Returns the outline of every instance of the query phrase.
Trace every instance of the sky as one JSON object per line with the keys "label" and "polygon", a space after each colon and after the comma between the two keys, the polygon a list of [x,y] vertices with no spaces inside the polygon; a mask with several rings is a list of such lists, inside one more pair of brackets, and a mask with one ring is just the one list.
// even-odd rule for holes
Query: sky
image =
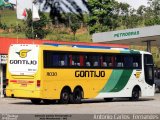
{"label": "sky", "polygon": [[15,4],[16,2],[16,0],[10,0],[8,1]]}
{"label": "sky", "polygon": [[119,2],[123,2],[124,4],[124,2],[129,4],[131,6],[136,9],[138,9],[139,6],[143,5],[147,6],[147,1],[149,0],[115,0]]}
{"label": "sky", "polygon": [[[117,0],[115,1],[121,2],[125,2],[129,4],[131,6],[136,9],[139,9],[137,8],[141,5],[143,5],[147,6],[147,1],[149,0]],[[81,7],[82,5],[82,4],[81,0],[75,0]],[[8,0],[12,3],[16,3],[16,0]],[[25,5],[25,4],[24,3],[24,5]],[[83,7],[82,6],[82,8],[83,8]]]}

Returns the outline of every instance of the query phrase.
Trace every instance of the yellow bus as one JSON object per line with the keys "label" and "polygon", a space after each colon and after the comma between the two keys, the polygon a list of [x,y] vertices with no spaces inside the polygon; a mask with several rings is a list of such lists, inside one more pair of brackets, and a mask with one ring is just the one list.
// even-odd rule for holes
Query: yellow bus
{"label": "yellow bus", "polygon": [[7,74],[8,84],[6,90],[6,96],[14,98],[21,98],[30,99],[33,104],[38,104],[42,101],[45,103],[51,103],[58,100],[61,104],[74,103],[81,103],[81,99],[95,99],[93,98],[103,99],[110,102],[113,98],[120,97],[127,97],[131,100],[137,100],[141,97],[146,96],[154,96],[154,91],[155,87],[154,82],[153,63],[153,59],[151,54],[147,52],[134,50],[114,48],[110,48],[106,49],[102,48],[91,48],[87,47],[83,48],[78,47],[46,45],[20,44],[12,44],[9,49],[9,53],[7,69]]}

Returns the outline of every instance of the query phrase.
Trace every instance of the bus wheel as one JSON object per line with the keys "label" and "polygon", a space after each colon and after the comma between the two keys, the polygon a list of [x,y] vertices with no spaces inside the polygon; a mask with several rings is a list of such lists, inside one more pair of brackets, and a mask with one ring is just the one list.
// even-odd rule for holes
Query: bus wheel
{"label": "bus wheel", "polygon": [[70,96],[70,92],[66,89],[63,89],[60,96],[60,103],[63,104],[68,104]]}
{"label": "bus wheel", "polygon": [[81,104],[82,94],[82,90],[78,88],[77,88],[73,91],[73,95],[72,96],[74,97],[72,99],[74,100],[72,100],[74,104]]}
{"label": "bus wheel", "polygon": [[104,99],[106,102],[110,102],[114,99],[112,98],[105,98]]}
{"label": "bus wheel", "polygon": [[31,102],[34,104],[40,104],[41,100],[42,99],[31,99]]}
{"label": "bus wheel", "polygon": [[44,99],[43,102],[45,104],[52,104],[56,103],[56,100],[50,100]]}
{"label": "bus wheel", "polygon": [[140,89],[137,87],[135,87],[132,92],[132,97],[130,98],[128,98],[132,101],[138,101],[140,96]]}

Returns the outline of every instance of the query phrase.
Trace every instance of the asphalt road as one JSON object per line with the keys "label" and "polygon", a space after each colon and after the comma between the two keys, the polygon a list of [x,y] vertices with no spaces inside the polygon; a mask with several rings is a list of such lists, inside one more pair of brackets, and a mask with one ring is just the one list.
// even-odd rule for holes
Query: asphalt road
{"label": "asphalt road", "polygon": [[140,101],[132,102],[127,99],[115,99],[114,101],[110,102],[106,102],[103,100],[83,100],[82,104],[70,104],[66,105],[58,104],[44,105],[46,104],[35,105],[30,102],[30,100],[19,99],[11,98],[0,98],[0,113],[4,113],[23,114],[66,114],[99,114],[106,113],[113,114],[111,113],[122,114],[131,114],[135,113],[144,114],[153,114],[160,113],[160,93],[156,93],[154,97],[140,98]]}

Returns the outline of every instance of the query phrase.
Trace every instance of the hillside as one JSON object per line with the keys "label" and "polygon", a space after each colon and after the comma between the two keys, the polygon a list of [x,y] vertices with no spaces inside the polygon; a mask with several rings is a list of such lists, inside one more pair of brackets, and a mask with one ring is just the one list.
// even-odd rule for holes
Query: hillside
{"label": "hillside", "polygon": [[[21,26],[22,29],[24,26],[24,21],[20,20],[17,20],[16,15],[16,11],[10,10],[0,10],[0,21],[2,25],[0,25],[0,36],[7,37],[22,38],[26,38],[24,32],[17,32],[17,26]],[[70,29],[65,27],[66,26],[61,26],[58,28],[53,25],[50,22],[47,27],[46,25],[46,28],[49,28],[51,32],[49,33],[45,39],[50,40],[57,40],[62,41],[60,40],[67,41],[74,41],[74,39],[73,34],[72,34]],[[88,32],[87,28],[86,28],[82,26],[77,32],[76,35],[76,41],[89,42],[91,41],[91,37]],[[44,14],[49,18],[49,14],[47,13]]]}

